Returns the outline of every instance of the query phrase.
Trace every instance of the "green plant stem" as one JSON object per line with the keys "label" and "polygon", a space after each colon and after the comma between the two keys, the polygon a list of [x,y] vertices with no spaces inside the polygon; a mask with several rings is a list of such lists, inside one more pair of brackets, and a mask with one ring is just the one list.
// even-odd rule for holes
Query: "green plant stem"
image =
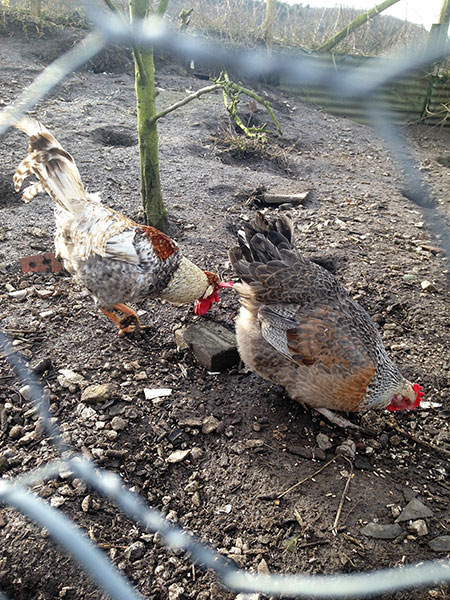
{"label": "green plant stem", "polygon": [[150,123],[152,123],[161,118],[165,116],[171,112],[183,106],[202,95],[222,88],[223,86],[219,84],[215,84],[201,89],[170,106],[158,113],[154,116]]}
{"label": "green plant stem", "polygon": [[355,18],[352,22],[325,43],[320,46],[317,50],[319,52],[328,52],[337,45],[351,33],[367,22],[371,18],[376,16],[400,0],[385,0],[383,2]]}
{"label": "green plant stem", "polygon": [[252,98],[265,107],[269,113],[280,135],[282,135],[282,130],[280,125],[271,107],[269,102],[265,100],[255,92],[249,89],[243,87],[237,84],[230,82],[230,86],[233,90],[238,91]]}
{"label": "green plant stem", "polygon": [[[158,137],[155,117],[156,113],[156,93],[153,48],[143,50],[133,47],[133,53],[135,64],[135,83],[137,103],[137,124],[140,156],[141,190],[145,220],[149,224],[163,231],[167,229],[167,214],[162,195],[160,178],[158,148]],[[130,15],[131,21],[144,19],[148,16],[149,0],[130,0]]]}

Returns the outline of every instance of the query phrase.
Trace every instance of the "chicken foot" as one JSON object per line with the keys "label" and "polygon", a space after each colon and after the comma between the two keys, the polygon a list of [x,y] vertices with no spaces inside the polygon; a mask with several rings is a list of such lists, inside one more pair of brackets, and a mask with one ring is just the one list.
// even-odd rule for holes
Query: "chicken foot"
{"label": "chicken foot", "polygon": [[122,303],[118,303],[113,306],[113,308],[122,313],[125,317],[120,318],[117,314],[111,311],[101,308],[100,309],[110,320],[118,326],[119,330],[119,336],[122,336],[126,333],[130,333],[136,330],[143,330],[148,327],[142,325],[139,317],[136,311],[130,307]]}
{"label": "chicken foot", "polygon": [[314,410],[322,415],[329,421],[339,427],[346,428],[348,427],[359,430],[360,428],[359,426],[353,423],[347,419],[339,415],[328,409],[324,408],[315,408]]}

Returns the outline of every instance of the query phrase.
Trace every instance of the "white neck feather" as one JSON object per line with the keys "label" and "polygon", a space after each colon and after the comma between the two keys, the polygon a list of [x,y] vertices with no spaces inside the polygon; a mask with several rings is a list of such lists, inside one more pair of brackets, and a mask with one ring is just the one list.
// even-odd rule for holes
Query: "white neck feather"
{"label": "white neck feather", "polygon": [[180,304],[192,302],[202,297],[210,284],[204,272],[194,264],[183,256],[169,283],[160,297],[174,303]]}

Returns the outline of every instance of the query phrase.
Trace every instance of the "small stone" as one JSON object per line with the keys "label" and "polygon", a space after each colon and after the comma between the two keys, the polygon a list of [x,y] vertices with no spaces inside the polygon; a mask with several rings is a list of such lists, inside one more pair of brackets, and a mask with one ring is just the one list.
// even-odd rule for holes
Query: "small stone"
{"label": "small stone", "polygon": [[191,456],[194,461],[196,461],[200,460],[203,456],[204,453],[202,449],[198,447],[193,447],[191,450]]}
{"label": "small stone", "polygon": [[113,441],[117,439],[118,435],[118,431],[108,430],[104,434],[109,441]]}
{"label": "small stone", "polygon": [[42,299],[47,299],[53,295],[53,290],[49,290],[43,289],[45,290],[35,290],[38,297]]}
{"label": "small stone", "polygon": [[201,427],[203,421],[202,417],[192,414],[187,413],[183,413],[179,415],[175,415],[179,425],[182,426],[197,427]]}
{"label": "small stone", "polygon": [[177,463],[184,461],[191,453],[190,449],[186,450],[177,450],[171,453],[167,458],[167,462],[174,464]]}
{"label": "small stone", "polygon": [[177,523],[178,521],[178,516],[175,510],[171,510],[167,513],[166,518],[167,520],[173,523]]}
{"label": "small stone", "polygon": [[13,298],[20,301],[21,300],[23,300],[27,295],[29,291],[27,287],[26,289],[23,289],[10,292],[9,293],[8,295]]}
{"label": "small stone", "polygon": [[110,383],[104,384],[96,384],[87,386],[83,391],[81,397],[81,402],[90,403],[104,402],[112,397],[115,393],[116,389],[114,385]]}
{"label": "small stone", "polygon": [[353,460],[356,454],[356,445],[354,441],[350,439],[346,439],[341,445],[337,446],[336,450],[336,454],[341,454],[346,457]]}
{"label": "small stone", "polygon": [[421,287],[424,292],[436,292],[437,290],[435,286],[429,281],[427,280],[423,280],[421,283]]}
{"label": "small stone", "polygon": [[329,450],[332,446],[332,444],[329,437],[323,433],[319,433],[316,437],[316,441],[319,448],[325,451],[325,450]]}
{"label": "small stone", "polygon": [[221,422],[212,415],[211,415],[202,420],[202,433],[207,434],[209,434],[217,430],[218,427],[220,423]]}
{"label": "small stone", "polygon": [[245,448],[250,449],[260,448],[264,446],[264,442],[265,443],[263,439],[250,439],[245,442]]}
{"label": "small stone", "polygon": [[117,416],[113,418],[111,422],[111,426],[114,431],[120,431],[126,428],[127,426],[127,421],[120,417],[121,416]]}
{"label": "small stone", "polygon": [[82,511],[86,513],[87,512],[89,511],[91,502],[91,497],[92,496],[88,495],[84,497],[81,503],[81,507]]}
{"label": "small stone", "polygon": [[135,374],[135,380],[140,381],[147,380],[147,374],[145,371],[141,371]]}
{"label": "small stone", "polygon": [[195,491],[192,495],[191,498],[191,502],[192,506],[199,507],[201,504],[201,500],[199,491]]}
{"label": "small stone", "polygon": [[420,519],[413,521],[410,522],[408,526],[408,530],[419,537],[420,537],[424,536],[428,534],[428,529],[426,524],[424,520]]}
{"label": "small stone", "polygon": [[23,446],[25,446],[36,440],[36,438],[34,432],[26,432],[25,435],[18,440],[18,445]]}
{"label": "small stone", "polygon": [[134,561],[140,559],[143,555],[145,547],[143,542],[139,541],[136,541],[129,546],[124,550],[124,554],[125,558],[129,561]]}
{"label": "small stone", "polygon": [[55,311],[51,310],[46,310],[48,311],[43,311],[39,313],[39,316],[42,318],[48,318],[54,315],[55,313]]}
{"label": "small stone", "polygon": [[405,281],[412,281],[417,279],[417,275],[411,273],[407,273],[403,275],[402,279]]}
{"label": "small stone", "polygon": [[19,392],[24,399],[28,401],[30,401],[33,399],[33,395],[32,388],[30,385],[24,385],[26,386],[22,386],[19,390]]}
{"label": "small stone", "polygon": [[396,520],[396,523],[406,521],[424,518],[430,517],[434,514],[432,510],[427,507],[421,502],[417,498],[413,498],[407,505],[400,515]]}
{"label": "small stone", "polygon": [[433,551],[440,552],[450,552],[450,535],[443,535],[445,536],[441,536],[437,537],[430,541],[430,547]]}
{"label": "small stone", "polygon": [[81,387],[85,386],[87,382],[85,378],[81,375],[72,370],[68,369],[61,369],[57,378],[60,385],[67,388],[72,385]]}
{"label": "small stone", "polygon": [[270,572],[266,561],[263,557],[259,563],[257,567],[257,573],[263,575],[268,575]]}
{"label": "small stone", "polygon": [[17,439],[21,437],[23,433],[23,427],[20,425],[15,425],[12,427],[11,428],[9,433],[9,437],[12,439]]}
{"label": "small stone", "polygon": [[399,525],[395,524],[386,524],[370,523],[361,529],[361,533],[366,536],[378,539],[394,539],[403,533],[403,529]]}
{"label": "small stone", "polygon": [[60,496],[55,496],[50,499],[50,505],[53,507],[57,508],[61,506],[65,503],[66,499],[64,497]]}
{"label": "small stone", "polygon": [[168,600],[179,600],[184,593],[184,587],[177,583],[172,583],[168,588]]}

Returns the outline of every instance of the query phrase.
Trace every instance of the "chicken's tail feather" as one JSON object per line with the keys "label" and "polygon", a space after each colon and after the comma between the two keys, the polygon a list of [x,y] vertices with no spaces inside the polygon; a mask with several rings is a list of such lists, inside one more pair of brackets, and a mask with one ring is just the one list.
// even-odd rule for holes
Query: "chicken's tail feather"
{"label": "chicken's tail feather", "polygon": [[71,155],[67,153],[52,134],[39,122],[26,116],[14,125],[29,136],[28,154],[18,167],[13,178],[15,190],[19,192],[25,180],[32,175],[36,176],[39,181],[25,188],[23,195],[24,201],[29,202],[36,194],[46,191],[59,206],[72,213],[76,212],[80,202],[87,199],[87,193],[82,183],[79,172]]}
{"label": "chicken's tail feather", "polygon": [[266,219],[262,214],[258,212],[255,217],[249,224],[245,224],[237,234],[239,246],[230,250],[230,260],[233,266],[241,277],[252,263],[266,264],[272,261],[287,261],[289,252],[294,252],[292,224],[290,220],[282,215],[270,220]]}

